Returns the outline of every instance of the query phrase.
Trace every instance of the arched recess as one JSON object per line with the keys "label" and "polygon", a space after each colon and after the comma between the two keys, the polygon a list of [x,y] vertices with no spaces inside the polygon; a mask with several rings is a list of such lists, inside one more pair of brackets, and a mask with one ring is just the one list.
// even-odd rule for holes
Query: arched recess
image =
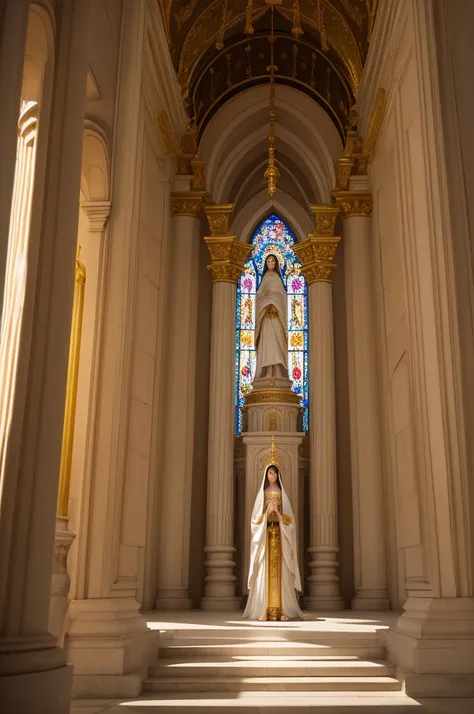
{"label": "arched recess", "polygon": [[293,197],[283,192],[277,192],[273,198],[269,198],[267,191],[263,189],[244,205],[234,217],[232,229],[240,241],[249,242],[257,225],[271,212],[277,213],[291,227],[298,241],[303,241],[314,228],[311,217]]}
{"label": "arched recess", "polygon": [[105,134],[99,126],[90,120],[85,120],[82,155],[81,188],[79,202],[78,243],[79,260],[84,265],[86,277],[84,296],[82,334],[80,350],[71,474],[71,485],[69,501],[69,529],[77,535],[68,557],[68,570],[71,580],[70,598],[84,598],[89,525],[89,509],[91,494],[92,450],[95,432],[96,397],[100,348],[100,339],[104,297],[104,273],[107,248],[106,244],[107,224],[110,213],[110,159]]}
{"label": "arched recess", "polygon": [[[339,134],[330,120],[318,105],[301,92],[286,86],[278,86],[276,94],[276,158],[282,174],[279,189],[291,194],[295,192],[292,180],[304,188],[300,201],[306,201],[305,209],[309,212],[309,203],[326,203],[331,201],[331,192],[335,186],[335,163],[343,148]],[[218,203],[233,202],[242,185],[242,177],[248,177],[263,160],[268,149],[268,88],[260,86],[241,92],[226,103],[214,116],[204,132],[199,149],[207,168],[207,188]],[[260,187],[264,187],[263,171],[261,172]],[[253,194],[258,193],[254,185]]]}

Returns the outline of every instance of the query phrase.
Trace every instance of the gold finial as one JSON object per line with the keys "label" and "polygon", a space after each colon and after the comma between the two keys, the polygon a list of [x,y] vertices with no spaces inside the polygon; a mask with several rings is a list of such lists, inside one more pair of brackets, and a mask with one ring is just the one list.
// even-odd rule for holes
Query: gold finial
{"label": "gold finial", "polygon": [[267,467],[272,465],[279,466],[279,460],[276,453],[275,442],[274,437],[272,434],[271,441],[271,451],[270,456],[269,456],[265,459],[264,460],[264,467],[267,468]]}

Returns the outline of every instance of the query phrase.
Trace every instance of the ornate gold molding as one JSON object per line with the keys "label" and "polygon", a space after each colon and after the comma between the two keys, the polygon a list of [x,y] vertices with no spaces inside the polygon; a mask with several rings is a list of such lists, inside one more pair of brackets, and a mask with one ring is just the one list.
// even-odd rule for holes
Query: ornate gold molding
{"label": "ornate gold molding", "polygon": [[333,236],[337,218],[340,212],[340,207],[336,204],[321,204],[319,205],[311,205],[310,207],[315,223],[315,235],[320,236]]}
{"label": "ornate gold molding", "polygon": [[167,111],[164,109],[158,112],[157,119],[158,126],[160,130],[165,152],[168,155],[175,155],[178,151],[178,140],[173,130]]}
{"label": "ornate gold molding", "polygon": [[385,115],[387,99],[385,89],[379,88],[377,91],[373,109],[364,141],[364,151],[370,155],[374,153],[383,123]]}
{"label": "ornate gold molding", "polygon": [[205,210],[212,236],[230,236],[230,224],[232,216],[233,204],[211,204],[205,206]]}
{"label": "ornate gold molding", "polygon": [[315,282],[332,282],[332,274],[337,265],[333,262],[337,247],[340,241],[340,237],[330,236],[318,236],[310,233],[307,240],[299,244],[292,246],[302,266],[302,271],[309,285]]}
{"label": "ornate gold molding", "polygon": [[212,262],[208,267],[211,273],[212,282],[229,282],[236,283],[244,268],[244,265],[252,249],[251,245],[237,240],[233,235],[220,236],[212,235],[204,238],[209,250]]}
{"label": "ornate gold molding", "polygon": [[334,191],[333,195],[340,205],[343,219],[353,216],[371,217],[373,208],[373,203],[372,194],[369,192],[343,191]]}
{"label": "ornate gold molding", "polygon": [[264,389],[249,393],[245,398],[245,407],[252,405],[266,403],[282,403],[291,404],[300,407],[300,396],[291,391]]}
{"label": "ornate gold molding", "polygon": [[206,190],[205,164],[204,160],[201,160],[197,154],[195,158],[190,161],[191,168],[193,176],[192,183],[192,190]]}
{"label": "ornate gold molding", "polygon": [[348,190],[349,186],[350,177],[355,163],[354,159],[347,157],[339,158],[338,165],[337,184],[337,188],[343,190]]}
{"label": "ornate gold molding", "polygon": [[199,218],[204,198],[204,194],[181,193],[183,194],[175,193],[171,197],[171,214],[173,217],[180,216],[189,216]]}

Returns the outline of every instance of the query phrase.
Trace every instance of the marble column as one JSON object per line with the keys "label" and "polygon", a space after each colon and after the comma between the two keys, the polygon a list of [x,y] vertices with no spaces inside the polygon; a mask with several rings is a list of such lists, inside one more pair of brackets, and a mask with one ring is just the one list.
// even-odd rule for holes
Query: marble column
{"label": "marble column", "polygon": [[2,161],[2,170],[0,174],[0,301],[3,295],[10,220],[10,210],[12,200],[17,148],[18,120],[20,109],[24,59],[29,6],[29,0],[4,0],[0,13],[1,17],[0,38],[0,95],[2,99],[2,110],[0,114],[0,142]]}
{"label": "marble column", "polygon": [[310,235],[306,241],[295,247],[295,251],[302,264],[302,269],[309,286],[309,382],[310,477],[310,546],[308,550],[311,556],[308,596],[304,599],[309,610],[338,610],[344,607],[339,588],[338,561],[337,488],[336,450],[335,383],[332,289],[331,276],[335,266],[333,260],[340,238],[333,235],[339,206],[312,206],[316,224],[316,233]]}
{"label": "marble column", "polygon": [[235,426],[234,397],[236,283],[252,246],[236,241],[235,236],[229,234],[229,223],[233,205],[221,206],[207,206],[206,211],[211,229],[212,236],[205,238],[212,260],[210,267],[213,284],[212,308],[209,424],[208,484],[207,497],[206,562],[205,595],[202,602],[202,609],[230,611],[239,608],[239,599],[235,596],[234,553],[234,466],[233,462]]}
{"label": "marble column", "polygon": [[62,5],[59,16],[56,52],[57,66],[48,137],[46,174],[36,175],[32,210],[36,220],[31,223],[22,325],[15,377],[9,385],[14,401],[12,414],[0,446],[2,458],[0,517],[0,672],[0,700],[5,711],[65,714],[69,711],[71,668],[66,665],[66,652],[57,647],[56,639],[48,631],[48,624],[56,509],[72,299],[73,295],[83,123],[87,70],[87,41],[89,3],[79,0]]}
{"label": "marble column", "polygon": [[[372,197],[366,188],[365,192],[350,191],[339,194],[339,199],[342,209],[344,231],[345,281],[347,316],[351,452],[351,469],[353,498],[354,532],[355,597],[352,602],[352,608],[360,610],[384,610],[389,608],[386,567],[382,480],[378,399],[375,323],[372,286],[371,229]],[[367,181],[366,177],[354,177],[359,181]]]}
{"label": "marble column", "polygon": [[172,281],[168,315],[168,362],[166,408],[167,418],[165,430],[162,486],[160,492],[161,506],[157,609],[189,609],[193,605],[188,593],[192,480],[193,473],[196,364],[198,309],[200,229],[200,216],[202,204],[202,194],[185,193],[175,194],[171,198],[172,261],[179,279]]}

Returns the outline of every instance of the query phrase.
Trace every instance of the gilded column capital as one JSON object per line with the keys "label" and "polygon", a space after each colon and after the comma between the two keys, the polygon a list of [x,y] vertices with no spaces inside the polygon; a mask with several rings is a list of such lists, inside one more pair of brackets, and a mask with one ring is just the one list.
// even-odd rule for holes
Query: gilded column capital
{"label": "gilded column capital", "polygon": [[334,236],[334,233],[336,221],[341,209],[338,204],[312,204],[310,207],[315,223],[315,235],[320,236]]}
{"label": "gilded column capital", "polygon": [[209,250],[212,262],[208,267],[211,272],[212,282],[229,282],[236,283],[244,269],[244,265],[252,249],[251,245],[237,240],[234,235],[218,236],[213,235],[204,238]]}
{"label": "gilded column capital", "polygon": [[373,200],[371,192],[349,191],[334,191],[333,195],[335,199],[340,205],[343,219],[354,216],[371,217],[373,206]]}
{"label": "gilded column capital", "polygon": [[299,244],[294,245],[293,249],[302,265],[302,271],[309,285],[315,282],[332,282],[332,273],[337,266],[333,261],[340,238],[335,236],[322,236],[310,234],[307,240]]}
{"label": "gilded column capital", "polygon": [[208,221],[212,236],[230,236],[230,226],[233,209],[233,204],[207,204],[204,208]]}
{"label": "gilded column capital", "polygon": [[171,198],[171,214],[173,217],[180,216],[189,216],[199,218],[204,199],[204,195],[201,193],[193,193],[190,192],[186,193],[172,193]]}

